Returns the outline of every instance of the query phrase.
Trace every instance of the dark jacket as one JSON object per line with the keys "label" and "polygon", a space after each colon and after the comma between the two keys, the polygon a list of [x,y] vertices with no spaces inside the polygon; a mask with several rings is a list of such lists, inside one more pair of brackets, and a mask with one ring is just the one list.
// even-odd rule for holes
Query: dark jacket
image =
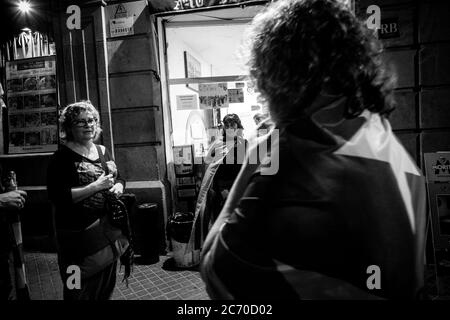
{"label": "dark jacket", "polygon": [[271,175],[264,175],[267,164],[253,166],[246,164],[210,236],[211,242],[202,253],[201,271],[210,297],[222,299],[266,299],[304,298],[309,299],[352,299],[415,298],[423,283],[425,216],[425,186],[423,177],[411,158],[394,135],[387,120],[366,111],[361,117],[345,121],[333,127],[320,126],[310,119],[302,119],[280,131],[278,139],[274,139],[269,160],[279,159],[279,171]]}

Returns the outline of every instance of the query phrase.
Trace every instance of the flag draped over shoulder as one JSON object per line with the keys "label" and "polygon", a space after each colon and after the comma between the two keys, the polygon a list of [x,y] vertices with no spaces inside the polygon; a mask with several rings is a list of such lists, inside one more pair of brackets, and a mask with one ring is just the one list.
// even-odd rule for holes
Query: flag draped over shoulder
{"label": "flag draped over shoulder", "polygon": [[322,125],[310,119],[303,119],[280,131],[279,140],[273,143],[271,153],[278,152],[280,169],[275,175],[261,175],[261,167],[245,163],[232,189],[225,205],[205,244],[202,254],[201,272],[211,298],[228,299],[244,298],[303,299],[361,299],[416,298],[423,284],[425,217],[425,181],[420,171],[393,133],[388,121],[377,114],[366,111],[360,117],[345,120],[331,126]]}
{"label": "flag draped over shoulder", "polygon": [[[208,204],[208,197],[211,197],[210,192],[214,177],[219,167],[223,162],[230,149],[233,148],[234,140],[225,143],[219,139],[211,146],[206,157],[207,162],[210,162],[203,177],[202,182],[197,199],[194,216],[193,226],[189,240],[185,251],[185,255],[194,256],[200,256],[192,254],[196,251],[200,251],[209,228],[210,216]],[[201,261],[193,261],[194,264],[198,264]]]}

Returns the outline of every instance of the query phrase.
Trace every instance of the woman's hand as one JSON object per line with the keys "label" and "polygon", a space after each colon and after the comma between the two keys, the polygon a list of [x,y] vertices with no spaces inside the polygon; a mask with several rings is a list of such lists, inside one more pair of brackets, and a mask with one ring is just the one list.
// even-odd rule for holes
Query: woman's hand
{"label": "woman's hand", "polygon": [[120,197],[123,193],[123,187],[122,183],[116,183],[110,190],[109,188],[109,192],[113,193],[117,196],[115,197]]}
{"label": "woman's hand", "polygon": [[6,193],[0,194],[0,207],[9,208],[19,209],[23,208],[27,194],[25,191],[21,190],[15,190]]}
{"label": "woman's hand", "polygon": [[81,187],[76,187],[71,189],[72,195],[72,199],[75,204],[87,198],[100,191],[112,188],[114,185],[114,179],[111,174],[106,175],[103,173],[97,180],[93,182],[88,185]]}
{"label": "woman's hand", "polygon": [[105,175],[104,172],[96,181],[92,183],[93,187],[96,192],[101,191],[105,189],[108,189],[114,186],[114,179],[112,175],[112,174]]}

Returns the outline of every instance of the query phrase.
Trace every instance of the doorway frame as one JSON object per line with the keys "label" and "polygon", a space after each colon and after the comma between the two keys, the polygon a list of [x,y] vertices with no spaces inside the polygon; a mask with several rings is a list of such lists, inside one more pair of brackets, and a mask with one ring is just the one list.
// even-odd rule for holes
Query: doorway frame
{"label": "doorway frame", "polygon": [[236,24],[248,24],[255,16],[233,20],[224,20],[221,18],[215,20],[212,16],[210,20],[190,21],[170,21],[171,17],[190,14],[214,12],[220,10],[228,10],[236,8],[255,7],[262,7],[270,2],[267,0],[259,0],[236,4],[230,4],[218,6],[186,10],[158,13],[153,15],[156,26],[158,58],[159,58],[159,68],[161,83],[161,95],[163,122],[164,146],[166,158],[167,176],[167,180],[170,184],[170,188],[172,196],[173,210],[175,210],[177,201],[176,190],[176,177],[174,165],[173,148],[173,137],[172,116],[170,100],[170,93],[169,89],[171,85],[195,83],[223,82],[240,81],[245,80],[245,75],[222,76],[208,77],[180,78],[168,79],[169,69],[167,53],[167,44],[166,29],[168,26],[177,28],[197,26],[214,26]]}

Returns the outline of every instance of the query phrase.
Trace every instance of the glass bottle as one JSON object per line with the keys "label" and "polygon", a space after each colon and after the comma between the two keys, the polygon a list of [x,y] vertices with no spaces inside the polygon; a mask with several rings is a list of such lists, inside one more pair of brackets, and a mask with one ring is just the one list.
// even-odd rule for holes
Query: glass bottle
{"label": "glass bottle", "polygon": [[7,181],[6,190],[7,192],[16,190],[18,189],[16,177],[16,173],[14,171],[10,171],[8,174]]}

